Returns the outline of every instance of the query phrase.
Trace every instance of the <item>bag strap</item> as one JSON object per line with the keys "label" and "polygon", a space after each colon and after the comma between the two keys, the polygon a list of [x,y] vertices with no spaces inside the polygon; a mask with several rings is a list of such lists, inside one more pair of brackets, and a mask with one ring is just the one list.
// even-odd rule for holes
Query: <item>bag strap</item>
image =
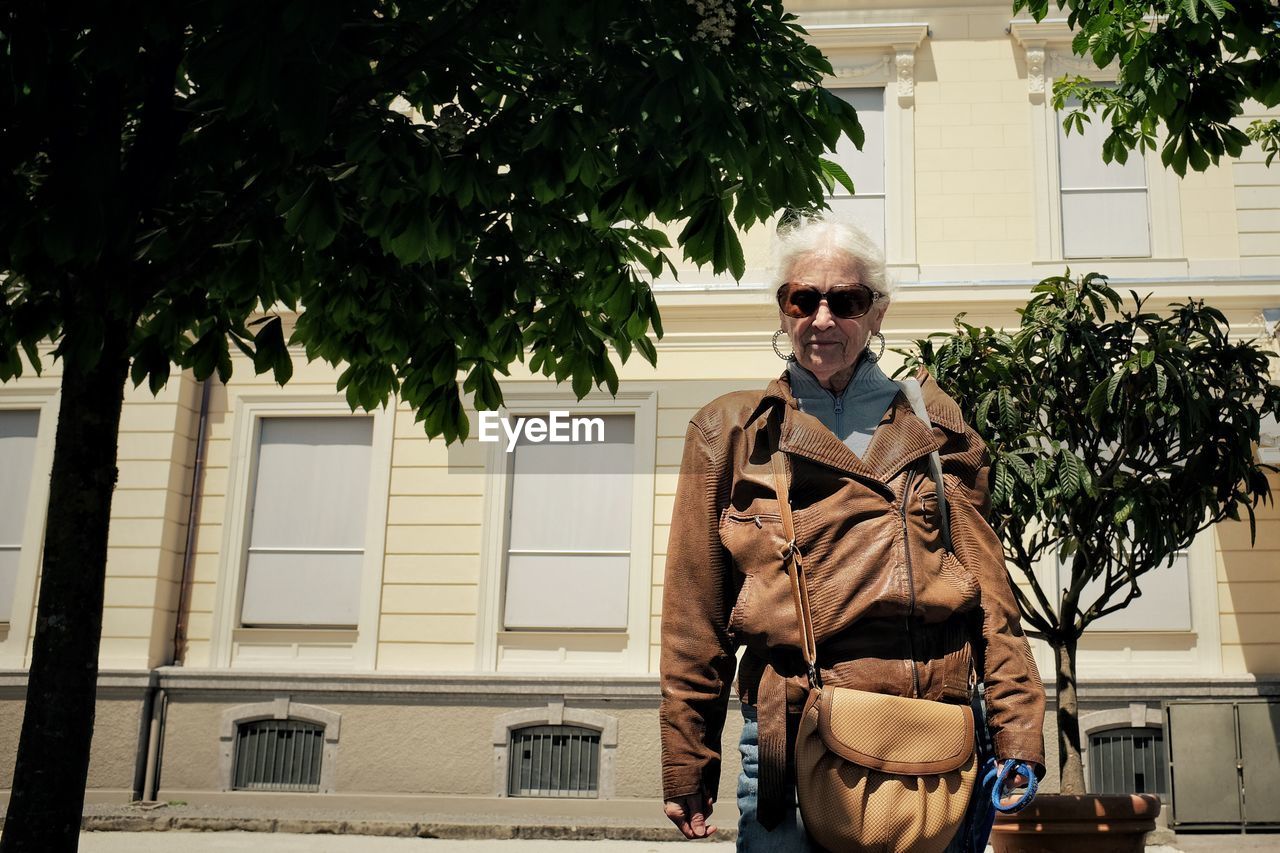
{"label": "bag strap", "polygon": [[[929,457],[930,469],[935,482],[940,525],[942,531],[944,544],[948,551],[954,551],[951,534],[949,514],[946,499],[941,460],[937,451],[932,451]],[[932,423],[924,404],[922,393],[918,380],[914,378],[908,378],[897,382],[918,418],[924,422],[926,426],[932,428]]]}
{"label": "bag strap", "polygon": [[785,454],[779,449],[772,454],[772,463],[784,534],[787,540],[784,552],[784,561],[791,583],[792,593],[802,636],[802,651],[811,687],[818,689],[822,686],[816,663],[816,641],[814,633],[806,577],[801,553],[797,545],[789,493]]}
{"label": "bag strap", "polygon": [[[947,551],[954,552],[953,540],[951,534],[950,517],[945,492],[945,485],[940,457],[936,450],[930,453],[930,469],[935,481],[940,527],[943,537],[943,544]],[[932,422],[925,407],[919,381],[914,378],[908,378],[897,382],[916,414],[926,425],[932,428]],[[970,688],[971,694],[978,679],[975,662],[970,658]]]}

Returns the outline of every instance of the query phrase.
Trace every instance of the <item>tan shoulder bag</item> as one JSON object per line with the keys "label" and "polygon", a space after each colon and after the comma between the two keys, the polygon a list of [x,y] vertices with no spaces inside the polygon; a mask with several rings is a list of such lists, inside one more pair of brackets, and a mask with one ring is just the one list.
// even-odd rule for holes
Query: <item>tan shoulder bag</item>
{"label": "tan shoulder bag", "polygon": [[780,449],[771,456],[787,548],[785,560],[801,630],[810,689],[799,726],[795,750],[797,796],[805,828],[817,842],[833,853],[942,853],[961,826],[977,776],[973,713],[971,707],[822,685],[817,665],[816,646],[803,561],[795,540],[784,453]]}

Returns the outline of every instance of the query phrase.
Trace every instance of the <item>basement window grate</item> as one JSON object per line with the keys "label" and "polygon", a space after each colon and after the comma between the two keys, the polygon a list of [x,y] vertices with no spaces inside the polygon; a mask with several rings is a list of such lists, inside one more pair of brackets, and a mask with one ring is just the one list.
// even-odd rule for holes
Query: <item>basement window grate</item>
{"label": "basement window grate", "polygon": [[514,729],[511,734],[508,768],[509,781],[508,792],[510,796],[537,797],[591,798],[599,796],[600,731],[589,728],[559,725],[540,725]]}
{"label": "basement window grate", "polygon": [[1094,733],[1089,736],[1088,760],[1091,792],[1099,794],[1146,793],[1165,796],[1169,794],[1167,759],[1163,730],[1156,728],[1117,728]]}
{"label": "basement window grate", "polygon": [[324,726],[293,720],[261,720],[240,724],[237,732],[233,784],[235,790],[318,792],[324,741]]}

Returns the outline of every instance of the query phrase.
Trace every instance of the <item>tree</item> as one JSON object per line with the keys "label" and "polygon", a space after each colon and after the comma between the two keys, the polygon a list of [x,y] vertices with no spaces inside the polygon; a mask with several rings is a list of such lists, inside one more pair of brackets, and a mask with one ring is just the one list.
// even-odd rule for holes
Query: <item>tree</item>
{"label": "tree", "polygon": [[530,350],[530,368],[587,394],[593,384],[618,388],[612,357],[657,359],[648,331],[663,334],[648,278],[671,266],[662,225],[684,225],[677,240],[686,258],[740,275],[745,262],[732,223],[745,228],[785,207],[815,207],[838,170],[820,159],[843,131],[862,143],[854,110],[817,85],[830,67],[777,2],[562,0],[353,0],[349,2],[214,0],[204,3],[6,4],[0,21],[0,382],[40,367],[40,344],[53,341],[63,372],[32,665],[2,852],[75,850],[92,732],[107,536],[124,382],[163,387],[174,363],[199,378],[231,376],[230,344],[283,385],[293,371],[279,311],[298,312],[291,342],[342,370],[338,383],[353,408],[381,406],[394,396],[413,407],[427,434],[452,441],[468,435],[457,379],[482,409],[502,403],[497,377]]}
{"label": "tree", "polygon": [[[1132,305],[1121,312],[1122,300],[1101,275],[1091,273],[1076,282],[1065,276],[1046,279],[1035,287],[1015,332],[974,327],[956,318],[956,329],[919,341],[907,368],[923,365],[974,419],[973,426],[989,444],[992,461],[991,521],[1018,576],[1010,578],[1028,632],[1048,642],[1055,654],[1060,775],[1063,793],[1084,793],[1078,712],[1076,653],[1079,639],[1092,622],[1125,607],[1141,594],[1140,579],[1165,564],[1211,524],[1247,513],[1254,534],[1254,505],[1271,497],[1265,472],[1276,468],[1254,461],[1261,416],[1280,413],[1280,388],[1267,380],[1269,352],[1250,342],[1233,342],[1223,314],[1197,300],[1174,306],[1164,315],[1146,310],[1146,299],[1131,291]],[[1036,571],[1043,558],[1070,561],[1064,588],[1055,592]]]}
{"label": "tree", "polygon": [[[1069,8],[1068,23],[1075,32],[1071,50],[1102,68],[1114,61],[1120,66],[1115,88],[1097,86],[1084,77],[1067,77],[1054,84],[1054,108],[1061,110],[1073,98],[1080,104],[1063,122],[1078,129],[1095,109],[1112,127],[1103,147],[1103,160],[1124,162],[1132,149],[1155,150],[1157,126],[1163,124],[1167,135],[1161,147],[1162,162],[1184,176],[1187,166],[1202,172],[1224,154],[1235,158],[1252,141],[1266,151],[1268,166],[1280,150],[1280,119],[1256,120],[1244,131],[1230,123],[1250,98],[1270,109],[1280,103],[1280,6],[1272,0],[1057,0],[1057,9]],[[1049,0],[1014,0],[1013,13],[1026,10],[1039,22],[1049,13]]]}

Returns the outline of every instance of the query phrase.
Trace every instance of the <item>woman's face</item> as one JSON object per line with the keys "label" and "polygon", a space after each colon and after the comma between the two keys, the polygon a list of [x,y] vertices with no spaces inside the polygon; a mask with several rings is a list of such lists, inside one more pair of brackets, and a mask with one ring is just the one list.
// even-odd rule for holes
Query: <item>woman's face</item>
{"label": "woman's face", "polygon": [[[852,374],[852,369],[873,334],[879,332],[887,304],[885,299],[876,300],[868,312],[861,317],[846,319],[833,316],[825,299],[820,302],[816,311],[808,317],[794,318],[780,313],[783,330],[789,335],[797,362],[816,376],[823,385],[829,385],[832,377],[837,377],[843,385]],[[844,252],[803,254],[793,263],[785,280],[809,284],[824,292],[835,286],[860,283],[859,268],[851,256]]]}

